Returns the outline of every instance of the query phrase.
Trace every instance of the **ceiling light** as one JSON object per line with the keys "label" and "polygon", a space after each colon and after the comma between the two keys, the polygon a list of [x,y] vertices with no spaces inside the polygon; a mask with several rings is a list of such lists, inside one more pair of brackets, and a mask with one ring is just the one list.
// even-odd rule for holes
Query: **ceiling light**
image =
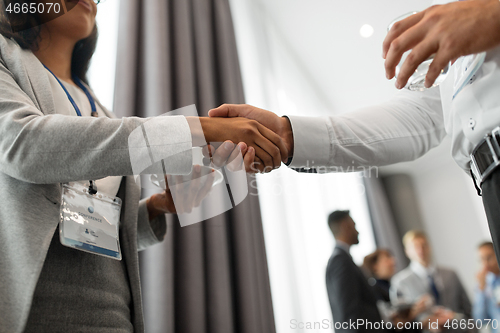
{"label": "ceiling light", "polygon": [[372,36],[374,32],[374,28],[371,25],[367,24],[363,24],[365,25],[361,26],[360,31],[359,30],[360,35],[364,38],[368,38]]}

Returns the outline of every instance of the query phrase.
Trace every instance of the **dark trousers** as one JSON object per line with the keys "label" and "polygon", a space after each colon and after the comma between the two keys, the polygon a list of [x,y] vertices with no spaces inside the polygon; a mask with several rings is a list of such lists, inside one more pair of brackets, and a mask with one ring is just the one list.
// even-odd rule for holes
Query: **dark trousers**
{"label": "dark trousers", "polygon": [[482,185],[482,197],[484,206],[488,221],[490,231],[498,263],[500,259],[500,168],[497,168],[490,177],[485,180]]}

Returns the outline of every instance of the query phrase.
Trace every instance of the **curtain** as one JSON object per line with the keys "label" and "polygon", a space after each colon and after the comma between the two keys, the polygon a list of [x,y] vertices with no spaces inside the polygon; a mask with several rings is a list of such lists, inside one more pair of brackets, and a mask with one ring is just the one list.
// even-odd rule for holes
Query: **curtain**
{"label": "curtain", "polygon": [[[209,220],[182,228],[174,217],[168,216],[167,236],[163,243],[141,253],[141,271],[146,327],[146,332],[180,332],[184,333],[223,332],[275,332],[266,254],[258,198],[251,195],[230,211]],[[244,103],[244,96],[235,39],[228,0],[121,0],[114,109],[119,116],[132,116],[151,117],[188,105],[195,104],[200,115],[205,116],[208,110],[224,103]]]}
{"label": "curtain", "polygon": [[377,177],[364,177],[363,179],[366,190],[366,195],[370,213],[373,228],[376,242],[378,248],[385,248],[391,250],[396,259],[396,266],[397,272],[407,266],[409,262],[405,255],[401,239],[401,235],[399,232],[393,216],[390,203],[383,183],[381,179]]}

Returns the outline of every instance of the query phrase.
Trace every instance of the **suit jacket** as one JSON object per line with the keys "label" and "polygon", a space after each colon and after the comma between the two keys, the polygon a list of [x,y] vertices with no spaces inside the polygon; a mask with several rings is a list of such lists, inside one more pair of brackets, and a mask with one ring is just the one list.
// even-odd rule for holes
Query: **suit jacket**
{"label": "suit jacket", "polygon": [[[437,267],[433,276],[439,293],[440,305],[448,308],[453,311],[464,315],[466,319],[472,318],[471,313],[472,309],[470,301],[462,284],[457,274],[452,270],[440,267]],[[421,278],[410,266],[395,275],[391,281],[391,289],[390,293],[392,302],[396,302],[400,296],[406,301],[415,302],[422,296],[430,293],[428,281]],[[474,330],[469,332],[476,332]]]}
{"label": "suit jacket", "polygon": [[[151,151],[167,156],[185,150],[187,154],[179,154],[166,165],[168,173],[189,173],[191,168],[191,137],[185,117],[159,117],[152,121],[134,117],[115,119],[114,115],[101,106],[109,118],[75,117],[56,114],[51,89],[46,70],[31,51],[21,49],[15,41],[0,35],[0,301],[0,333],[15,333],[22,332],[28,316],[34,291],[54,232],[58,224],[61,198],[61,183],[85,179],[98,179],[108,176],[125,176],[133,174],[128,138],[138,126],[148,126],[149,142],[131,147],[139,154],[145,153],[146,158]],[[122,241],[122,253],[126,260],[133,300],[132,319],[137,332],[144,331],[143,324],[137,250],[161,240],[166,232],[164,215],[150,222],[145,202],[140,200],[140,188],[132,176],[123,178],[119,192],[122,202],[121,227],[125,229]]]}
{"label": "suit jacket", "polygon": [[[326,284],[334,322],[344,323],[355,322],[360,318],[372,323],[381,322],[381,317],[377,305],[377,301],[370,286],[367,281],[365,276],[361,270],[353,261],[351,256],[343,249],[339,247],[335,247],[334,251],[328,263],[326,275]],[[346,329],[335,329],[336,332],[367,332],[374,331],[362,327],[358,329],[352,329],[349,327]]]}

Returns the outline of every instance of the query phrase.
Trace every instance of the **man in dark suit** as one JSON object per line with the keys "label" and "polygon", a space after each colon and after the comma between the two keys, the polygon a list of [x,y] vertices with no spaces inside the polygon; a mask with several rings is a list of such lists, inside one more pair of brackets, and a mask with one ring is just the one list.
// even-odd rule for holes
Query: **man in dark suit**
{"label": "man in dark suit", "polygon": [[383,332],[384,330],[380,327],[376,326],[382,323],[381,317],[377,307],[377,300],[362,271],[353,261],[349,252],[350,246],[359,243],[358,236],[358,231],[356,230],[355,223],[350,216],[348,211],[335,211],[328,216],[328,223],[336,241],[336,245],[333,253],[328,263],[326,275],[326,284],[334,322],[335,332],[339,333],[344,332]]}

